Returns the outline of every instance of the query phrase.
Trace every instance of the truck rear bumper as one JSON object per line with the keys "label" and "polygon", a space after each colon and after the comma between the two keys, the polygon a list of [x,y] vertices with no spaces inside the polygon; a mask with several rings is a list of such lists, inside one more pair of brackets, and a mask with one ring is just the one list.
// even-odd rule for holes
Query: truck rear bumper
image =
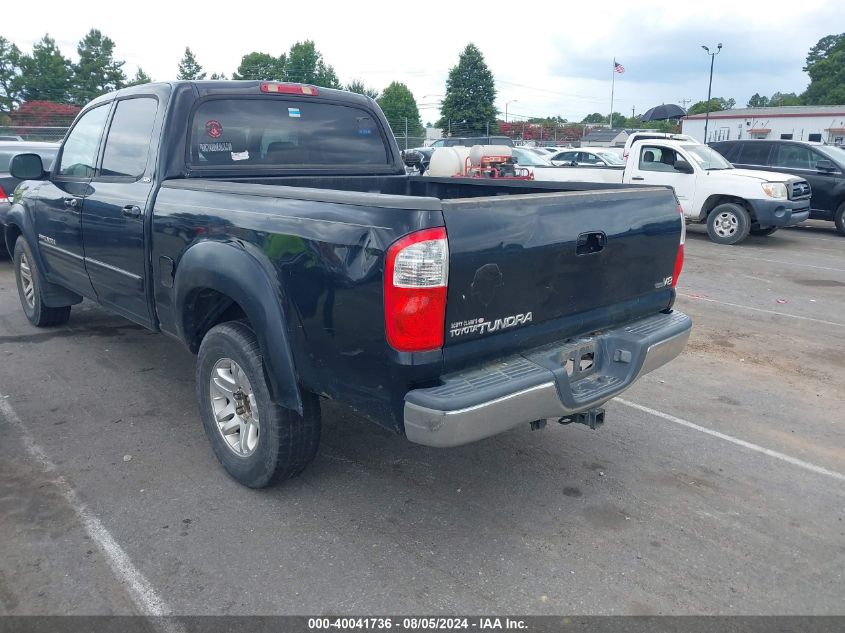
{"label": "truck rear bumper", "polygon": [[661,366],[676,357],[683,349],[690,334],[691,320],[679,311],[646,318],[616,329],[535,349],[479,368],[444,376],[440,386],[413,390],[405,395],[404,418],[406,436],[411,442],[438,447],[458,446],[485,438],[535,420],[568,416],[595,408],[623,391],[640,376]]}

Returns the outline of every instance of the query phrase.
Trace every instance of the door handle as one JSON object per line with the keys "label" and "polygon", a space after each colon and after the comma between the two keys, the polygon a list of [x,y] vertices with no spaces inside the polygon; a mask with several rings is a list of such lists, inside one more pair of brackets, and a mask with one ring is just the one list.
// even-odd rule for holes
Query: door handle
{"label": "door handle", "polygon": [[644,181],[644,177],[632,177],[631,180],[634,181]]}
{"label": "door handle", "polygon": [[78,205],[78,201],[77,199],[73,197],[68,197],[70,198],[64,198],[63,202],[66,207],[69,207],[75,209]]}
{"label": "door handle", "polygon": [[576,241],[576,255],[587,255],[599,252],[604,248],[607,243],[607,234],[601,231],[583,233],[579,235]]}
{"label": "door handle", "polygon": [[139,206],[133,205],[127,205],[122,208],[122,214],[123,216],[135,219],[139,218],[141,215],[141,210]]}

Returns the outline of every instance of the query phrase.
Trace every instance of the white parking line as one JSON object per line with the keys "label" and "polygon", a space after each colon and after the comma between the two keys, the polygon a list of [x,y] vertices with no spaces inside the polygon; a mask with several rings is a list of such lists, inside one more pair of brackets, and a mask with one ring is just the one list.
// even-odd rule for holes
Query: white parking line
{"label": "white parking line", "polygon": [[[28,453],[38,461],[44,471],[53,475],[53,482],[66,502],[73,508],[87,534],[100,548],[117,579],[121,581],[142,616],[170,616],[170,610],[147,579],[134,565],[131,560],[96,515],[91,512],[75,491],[59,472],[57,468],[37,443],[25,425],[9,403],[7,399],[0,395],[0,422],[4,421],[13,428],[22,441]],[[181,633],[185,630],[178,622],[163,619],[155,621],[154,625],[168,633]]]}
{"label": "white parking line", "polygon": [[[833,267],[828,267],[795,262],[758,257],[737,255],[730,253],[718,253],[727,259],[730,258],[737,259],[758,261],[772,263],[776,263],[792,267],[799,267],[836,272],[845,272],[845,269]],[[696,258],[696,253],[690,253],[691,258]],[[722,249],[724,246],[712,245],[716,248]],[[685,253],[685,259],[687,256],[686,251]]]}
{"label": "white parking line", "polygon": [[821,324],[839,327],[845,327],[845,324],[818,319],[771,310],[722,301],[706,297],[678,292],[678,295],[692,300],[709,302],[748,310],[797,319],[809,321]]}
{"label": "white parking line", "polygon": [[845,474],[840,473],[761,446],[688,421],[666,413],[617,397],[613,401],[649,414],[698,431],[760,453],[813,472],[845,482]]}

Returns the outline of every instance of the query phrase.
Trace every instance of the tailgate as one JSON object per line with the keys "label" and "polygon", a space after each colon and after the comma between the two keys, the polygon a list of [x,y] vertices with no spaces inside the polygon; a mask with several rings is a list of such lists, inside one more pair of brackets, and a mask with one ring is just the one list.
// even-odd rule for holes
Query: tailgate
{"label": "tailgate", "polygon": [[671,281],[681,234],[682,221],[672,189],[648,187],[605,191],[550,193],[450,200],[442,201],[450,252],[445,347],[499,336],[503,345],[516,339],[562,337],[612,326],[665,309],[672,303]]}

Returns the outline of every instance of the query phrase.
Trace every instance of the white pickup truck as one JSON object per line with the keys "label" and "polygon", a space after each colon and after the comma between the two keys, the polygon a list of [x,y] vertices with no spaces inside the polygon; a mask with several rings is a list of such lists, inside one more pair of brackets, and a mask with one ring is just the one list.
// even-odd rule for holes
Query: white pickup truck
{"label": "white pickup truck", "polygon": [[[578,166],[558,169],[554,179],[560,181],[562,176],[571,181],[634,184],[665,185],[673,187],[688,221],[706,223],[710,240],[722,244],[736,244],[750,235],[769,235],[779,228],[797,224],[809,218],[810,186],[806,180],[786,174],[735,168],[717,152],[706,145],[675,140],[649,139],[634,142],[623,170],[612,170]],[[535,179],[543,180],[541,171],[534,170]]]}

